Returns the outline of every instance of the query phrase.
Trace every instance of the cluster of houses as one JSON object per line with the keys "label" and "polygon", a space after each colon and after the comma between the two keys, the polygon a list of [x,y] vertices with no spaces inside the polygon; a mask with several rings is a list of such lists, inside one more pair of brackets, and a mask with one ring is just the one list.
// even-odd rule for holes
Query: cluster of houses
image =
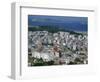
{"label": "cluster of houses", "polygon": [[88,55],[87,51],[89,50],[87,50],[88,44],[87,33],[83,33],[85,32],[77,34],[76,32],[76,34],[72,34],[69,32],[64,32],[60,31],[56,33],[51,33],[47,31],[29,31],[28,34],[28,52],[29,56],[36,58],[41,58],[45,61],[51,61],[51,60],[55,62],[55,64],[70,64],[68,63],[73,62],[73,64],[76,60],[77,58],[77,65],[78,63],[81,64],[87,64],[88,60]]}

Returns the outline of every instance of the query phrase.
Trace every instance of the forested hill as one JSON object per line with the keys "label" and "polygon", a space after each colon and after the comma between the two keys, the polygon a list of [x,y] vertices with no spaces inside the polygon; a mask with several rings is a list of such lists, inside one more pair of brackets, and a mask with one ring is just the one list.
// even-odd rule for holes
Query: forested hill
{"label": "forested hill", "polygon": [[31,27],[32,26],[28,27],[28,31],[47,31],[51,33],[55,33],[60,31],[65,32],[69,32],[71,34],[82,34],[80,33],[79,33],[69,30],[59,27],[53,26],[33,26]]}

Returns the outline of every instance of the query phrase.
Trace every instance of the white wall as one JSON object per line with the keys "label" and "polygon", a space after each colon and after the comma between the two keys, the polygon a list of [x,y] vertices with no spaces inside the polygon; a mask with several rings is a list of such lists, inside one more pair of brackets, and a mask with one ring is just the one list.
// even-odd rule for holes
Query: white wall
{"label": "white wall", "polygon": [[[100,19],[99,12],[100,14],[100,2],[99,2],[100,0],[1,0],[0,3],[0,38],[1,36],[0,43],[0,54],[1,52],[0,57],[0,81],[2,80],[3,82],[3,80],[8,82],[9,81],[14,81],[7,77],[10,76],[11,62],[11,48],[10,50],[11,46],[9,45],[11,45],[10,41],[11,42],[10,38],[11,40],[11,3],[17,1],[18,3],[18,1],[22,2],[20,1],[25,2],[33,2],[47,4],[51,5],[53,4],[57,4],[55,5],[59,4],[63,6],[64,5],[74,5],[78,6],[76,5],[81,6],[79,5],[84,6],[94,6],[98,8],[97,21],[99,21]],[[99,76],[100,75],[86,75],[82,76],[67,76],[59,78],[55,77],[57,78],[52,78],[40,79],[36,79],[32,80],[35,82],[36,81],[41,82],[39,81],[44,82],[50,81],[48,82],[55,81],[62,82],[60,81],[69,82],[67,81],[74,82],[72,81],[76,82],[74,81],[81,82],[79,81],[84,82],[90,82],[88,81],[94,82],[98,82],[100,81]],[[96,44],[99,45],[95,48],[97,48],[97,52],[99,55],[97,58],[98,60],[97,64],[98,69],[100,69],[100,63],[99,64],[98,62],[100,62],[99,58],[100,57],[99,50],[100,48],[99,49],[100,42],[99,44],[100,40],[100,28],[95,27],[98,29],[98,40]],[[100,26],[99,22],[97,23],[98,27]]]}

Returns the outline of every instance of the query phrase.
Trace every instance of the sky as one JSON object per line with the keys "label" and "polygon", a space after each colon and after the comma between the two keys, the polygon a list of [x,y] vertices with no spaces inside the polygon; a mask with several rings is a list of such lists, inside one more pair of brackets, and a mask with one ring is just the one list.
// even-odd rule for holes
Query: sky
{"label": "sky", "polygon": [[54,16],[40,15],[28,15],[28,25],[29,27],[36,26],[55,26],[59,28],[59,27],[62,28],[74,31],[87,31],[88,29],[88,17],[76,17],[72,16],[74,17],[70,16]]}

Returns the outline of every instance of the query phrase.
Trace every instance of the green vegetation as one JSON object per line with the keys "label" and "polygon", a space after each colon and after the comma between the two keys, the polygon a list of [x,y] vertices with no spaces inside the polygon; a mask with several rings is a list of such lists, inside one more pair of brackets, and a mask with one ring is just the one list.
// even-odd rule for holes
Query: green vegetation
{"label": "green vegetation", "polygon": [[65,31],[62,29],[63,30],[56,28],[58,27],[52,26],[36,26],[32,27],[29,27],[28,30],[31,31],[47,31],[51,33],[54,33],[60,31]]}
{"label": "green vegetation", "polygon": [[32,27],[28,27],[28,30],[31,31],[47,31],[51,33],[55,33],[61,31],[65,32],[69,32],[71,34],[80,35],[81,34],[82,36],[82,33],[79,33],[65,29],[60,27],[52,26],[34,26]]}
{"label": "green vegetation", "polygon": [[80,64],[84,64],[84,63],[81,59],[77,58],[76,57],[74,61],[71,61],[67,64],[69,65]]}
{"label": "green vegetation", "polygon": [[31,60],[27,62],[31,63],[31,66],[43,66],[54,65],[54,61],[44,61],[41,57],[40,59],[38,58],[30,57],[29,60]]}

